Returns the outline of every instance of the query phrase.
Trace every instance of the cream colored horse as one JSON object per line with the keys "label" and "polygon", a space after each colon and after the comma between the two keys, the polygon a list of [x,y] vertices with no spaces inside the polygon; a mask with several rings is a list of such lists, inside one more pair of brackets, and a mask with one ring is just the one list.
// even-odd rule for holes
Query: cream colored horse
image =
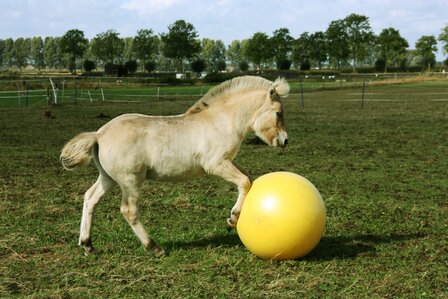
{"label": "cream colored horse", "polygon": [[95,205],[117,184],[121,187],[122,195],[121,212],[146,249],[153,249],[157,256],[163,255],[164,251],[150,238],[138,217],[137,202],[144,179],[177,181],[205,174],[210,174],[218,176],[237,185],[239,193],[238,198],[227,221],[228,227],[235,227],[245,197],[250,188],[251,184],[246,172],[232,162],[236,156],[242,142],[248,132],[253,131],[266,143],[273,146],[285,146],[288,141],[284,123],[283,110],[280,98],[289,95],[289,84],[283,79],[278,79],[274,82],[259,77],[245,76],[227,81],[213,88],[184,114],[172,116],[150,116],[139,114],[124,114],[112,120],[95,132],[82,133],[72,139],[64,146],[60,158],[64,167],[69,170],[89,164],[92,155],[99,171],[99,176],[95,184],[85,193],[80,232],[79,245],[84,247],[87,254],[93,250],[91,236],[92,222]]}

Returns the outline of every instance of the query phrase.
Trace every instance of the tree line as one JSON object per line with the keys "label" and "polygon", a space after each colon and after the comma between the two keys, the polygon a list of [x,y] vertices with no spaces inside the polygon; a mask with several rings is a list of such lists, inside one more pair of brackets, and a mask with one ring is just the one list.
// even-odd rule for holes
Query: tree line
{"label": "tree line", "polygon": [[[227,47],[221,40],[214,40],[207,38],[199,39],[197,31],[193,25],[183,20],[178,20],[168,26],[168,31],[159,35],[155,34],[152,29],[140,29],[134,37],[121,38],[117,31],[109,30],[98,34],[90,40],[84,36],[84,32],[78,29],[70,29],[61,37],[6,38],[0,40],[0,69],[23,68],[31,65],[38,70],[67,68],[74,73],[81,68],[88,72],[102,67],[105,73],[123,75],[135,73],[139,68],[147,72],[158,71],[183,71],[187,69],[197,73],[229,69],[245,71],[251,67],[257,70],[268,68],[276,68],[280,70],[296,69],[305,70],[325,67],[333,69],[350,68],[355,71],[362,66],[374,67],[385,72],[392,67],[404,70],[410,66],[418,66],[428,70],[436,64],[437,39],[443,42],[443,52],[448,54],[448,25],[441,29],[441,33],[437,38],[433,35],[420,37],[415,45],[415,49],[411,50],[406,39],[400,35],[399,30],[392,28],[383,29],[379,35],[375,35],[366,15],[351,14],[344,18],[332,21],[325,31],[305,32],[296,38],[292,37],[288,28],[280,28],[274,31],[271,36],[262,32],[256,32],[248,39],[232,41]],[[448,59],[443,63],[448,66]]]}

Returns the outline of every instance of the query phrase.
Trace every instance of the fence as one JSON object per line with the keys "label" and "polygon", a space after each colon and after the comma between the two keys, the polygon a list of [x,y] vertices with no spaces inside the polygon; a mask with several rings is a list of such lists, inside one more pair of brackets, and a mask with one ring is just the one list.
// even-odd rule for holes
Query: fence
{"label": "fence", "polygon": [[96,79],[50,79],[28,80],[0,81],[0,107],[27,107],[35,105],[66,104],[70,103],[75,105],[81,101],[145,101],[169,97],[199,97],[207,92],[213,85],[208,84],[186,85],[150,84],[127,82],[120,79],[106,82]]}
{"label": "fence", "polygon": [[[48,79],[0,81],[0,108],[27,107],[38,105],[63,104],[77,104],[81,102],[107,101],[112,102],[145,102],[157,99],[171,99],[175,97],[197,98],[203,95],[214,85],[210,84],[178,85],[156,84],[141,83],[120,78],[108,78],[104,79],[92,78],[46,78]],[[304,108],[306,95],[315,90],[337,90],[347,88],[359,88],[359,100],[363,109],[367,89],[386,80],[399,80],[396,75],[383,76],[367,75],[358,75],[357,77],[349,76],[305,76],[297,80],[289,80],[291,87],[291,94],[299,95],[301,108]],[[417,76],[409,77],[405,80],[411,80]]]}

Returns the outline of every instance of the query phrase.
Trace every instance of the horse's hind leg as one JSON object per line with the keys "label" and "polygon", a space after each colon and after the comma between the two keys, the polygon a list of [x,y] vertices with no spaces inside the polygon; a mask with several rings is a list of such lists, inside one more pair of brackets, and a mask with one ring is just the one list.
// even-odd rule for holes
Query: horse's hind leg
{"label": "horse's hind leg", "polygon": [[91,232],[93,219],[93,215],[96,204],[111,190],[115,183],[111,178],[106,175],[100,174],[97,180],[93,186],[85,193],[84,197],[84,201],[81,224],[80,231],[79,245],[85,247],[85,253],[87,254],[91,253],[94,249],[92,242],[91,236]]}
{"label": "horse's hind leg", "polygon": [[122,186],[122,195],[121,212],[145,248],[148,250],[152,249],[157,257],[164,255],[164,250],[157,245],[150,237],[146,231],[143,225],[140,221],[138,215],[138,208],[137,203],[140,192],[141,183],[136,180],[130,180],[128,178],[126,186]]}

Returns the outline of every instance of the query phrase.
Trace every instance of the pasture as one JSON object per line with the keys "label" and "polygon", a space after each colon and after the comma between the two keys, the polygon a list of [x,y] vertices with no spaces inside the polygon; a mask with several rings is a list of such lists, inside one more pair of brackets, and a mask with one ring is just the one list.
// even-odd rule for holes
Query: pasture
{"label": "pasture", "polygon": [[[307,256],[296,261],[274,262],[258,259],[243,247],[235,231],[226,232],[225,221],[237,195],[237,188],[221,179],[208,176],[180,183],[145,183],[140,202],[141,220],[155,239],[167,252],[167,257],[157,258],[145,251],[120,213],[120,190],[116,189],[97,206],[93,231],[97,253],[86,257],[77,245],[84,193],[97,178],[97,170],[93,165],[76,172],[64,171],[59,161],[60,151],[65,142],[78,133],[97,129],[112,117],[129,112],[162,115],[182,113],[197,100],[197,96],[152,98],[142,102],[81,102],[76,106],[66,103],[48,108],[41,102],[27,108],[0,108],[0,297],[63,298],[243,298],[446,298],[448,294],[448,206],[447,202],[448,136],[448,80],[366,87],[364,109],[360,109],[360,87],[307,92],[303,110],[296,90],[284,103],[289,145],[285,148],[272,148],[261,144],[251,136],[244,142],[236,159],[254,178],[272,171],[291,171],[307,177],[320,191],[327,207],[327,230],[317,248]],[[43,111],[52,110],[53,119],[43,118]]]}

